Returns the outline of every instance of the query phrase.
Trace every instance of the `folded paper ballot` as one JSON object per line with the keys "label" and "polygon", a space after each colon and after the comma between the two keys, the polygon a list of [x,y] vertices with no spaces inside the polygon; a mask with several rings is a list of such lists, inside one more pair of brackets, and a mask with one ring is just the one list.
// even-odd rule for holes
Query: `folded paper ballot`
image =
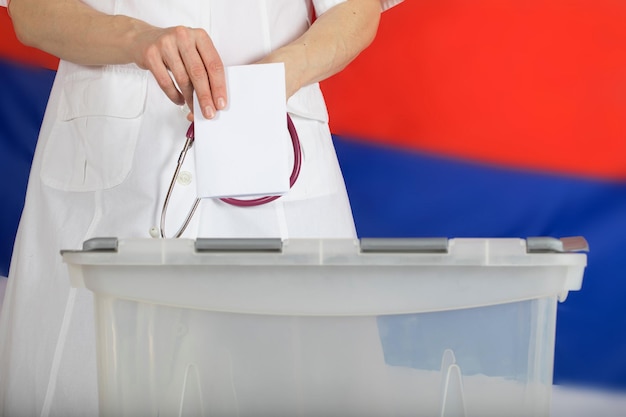
{"label": "folded paper ballot", "polygon": [[287,124],[284,64],[279,64],[261,64],[226,67],[226,75],[228,102],[226,109],[219,111],[213,119],[205,119],[202,115],[196,97],[194,97],[195,152],[195,162],[197,175],[197,195],[201,198],[242,197],[253,197],[285,194],[289,189],[290,170],[289,161],[291,146]]}

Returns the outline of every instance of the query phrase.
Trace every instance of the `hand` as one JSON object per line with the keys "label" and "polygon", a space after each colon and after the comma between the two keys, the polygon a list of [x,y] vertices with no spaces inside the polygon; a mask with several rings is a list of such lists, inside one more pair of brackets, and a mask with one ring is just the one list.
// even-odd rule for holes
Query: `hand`
{"label": "hand", "polygon": [[187,104],[191,110],[188,119],[193,121],[193,93],[195,90],[204,117],[208,119],[213,118],[216,111],[225,108],[227,103],[227,97],[224,67],[219,55],[206,31],[202,29],[197,29],[180,26],[168,28],[158,28],[150,26],[137,37],[135,56],[135,60],[139,67],[149,70],[154,76],[160,87],[173,102],[179,105]]}

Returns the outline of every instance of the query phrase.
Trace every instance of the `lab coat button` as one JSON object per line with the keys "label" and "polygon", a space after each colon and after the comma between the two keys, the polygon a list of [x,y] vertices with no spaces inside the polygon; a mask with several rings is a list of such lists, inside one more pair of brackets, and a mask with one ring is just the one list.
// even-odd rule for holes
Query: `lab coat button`
{"label": "lab coat button", "polygon": [[185,186],[189,185],[192,181],[192,174],[188,171],[181,171],[178,176],[177,181],[180,185],[184,185]]}
{"label": "lab coat button", "polygon": [[160,237],[159,229],[156,227],[154,226],[150,228],[149,233],[152,238],[156,238]]}

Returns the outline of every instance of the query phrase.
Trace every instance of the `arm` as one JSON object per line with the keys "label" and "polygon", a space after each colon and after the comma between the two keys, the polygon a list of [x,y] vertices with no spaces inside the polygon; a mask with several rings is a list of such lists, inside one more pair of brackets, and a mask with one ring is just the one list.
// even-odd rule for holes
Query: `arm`
{"label": "arm", "polygon": [[284,62],[286,70],[286,79],[287,97],[291,96],[300,88],[306,85],[323,80],[339,72],[344,68],[364,49],[372,42],[376,34],[380,18],[381,6],[380,0],[348,0],[333,7],[317,19],[307,32],[291,43],[278,49],[260,61],[261,63],[276,62]]}
{"label": "arm", "polygon": [[[196,91],[205,117],[212,118],[216,110],[226,106],[226,90],[223,63],[205,30],[184,27],[158,28],[139,20],[124,16],[112,16],[101,13],[77,0],[11,0],[9,8],[17,36],[22,43],[32,46],[72,62],[85,65],[101,65],[135,63],[141,68],[150,70],[162,89],[171,100],[178,104],[186,103],[192,108],[192,91]],[[168,71],[172,72],[180,91],[176,87]]]}
{"label": "arm", "polygon": [[[77,0],[11,0],[10,10],[17,35],[23,43],[36,47],[66,60],[85,65],[97,65],[135,63],[142,68],[150,70],[161,87],[172,101],[178,104],[186,103],[192,108],[192,92],[196,90],[205,117],[211,118],[216,110],[226,106],[226,91],[223,64],[209,37],[204,30],[183,27],[157,28],[142,21],[125,16],[112,16],[101,13]],[[295,41],[273,52],[260,62],[284,62],[286,69],[287,97],[295,93],[300,87],[326,78],[340,71],[372,41],[377,30],[380,12],[380,0],[348,0],[329,10],[318,18],[308,31]],[[181,92],[177,90],[167,70],[172,72]]]}

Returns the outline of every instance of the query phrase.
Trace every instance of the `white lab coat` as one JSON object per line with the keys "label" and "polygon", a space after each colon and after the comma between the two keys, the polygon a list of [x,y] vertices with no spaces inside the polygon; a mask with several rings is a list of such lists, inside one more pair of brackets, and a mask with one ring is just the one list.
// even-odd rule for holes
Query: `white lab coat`
{"label": "white lab coat", "polygon": [[[149,237],[151,229],[158,227],[161,207],[188,125],[185,112],[168,100],[149,73],[133,65],[86,67],[62,61],[53,86],[32,166],[25,207],[16,240],[7,291],[0,320],[0,416],[97,416],[96,362],[91,292],[70,288],[66,269],[58,250],[80,248],[83,241],[94,236]],[[347,196],[327,125],[327,113],[318,84],[304,87],[287,102],[303,147],[303,165],[298,182],[287,195],[268,205],[242,209],[211,200],[204,201],[184,236],[275,237],[352,237],[356,235]],[[132,15],[159,26],[181,25],[206,28],[226,65],[251,63],[306,31],[315,12],[319,15],[342,0],[184,0],[157,2],[150,0],[87,0],[88,4],[106,13]],[[168,213],[168,235],[177,230],[195,197],[193,153],[182,168],[193,178],[190,185],[177,185]],[[389,7],[401,0],[381,0],[384,7]]]}

